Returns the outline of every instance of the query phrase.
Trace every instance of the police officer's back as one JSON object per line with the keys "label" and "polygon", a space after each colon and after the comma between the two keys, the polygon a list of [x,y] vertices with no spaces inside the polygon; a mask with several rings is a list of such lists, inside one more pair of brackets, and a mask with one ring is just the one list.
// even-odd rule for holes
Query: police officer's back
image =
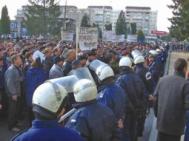
{"label": "police officer's back", "polygon": [[76,130],[86,141],[111,141],[115,139],[116,141],[116,133],[115,128],[116,130],[116,124],[115,117],[112,111],[107,107],[101,104],[97,103],[96,99],[97,93],[97,89],[95,85],[92,81],[84,79],[77,82],[74,87],[74,96],[77,103],[78,103],[77,108],[78,109],[70,118],[66,125],[66,127]]}

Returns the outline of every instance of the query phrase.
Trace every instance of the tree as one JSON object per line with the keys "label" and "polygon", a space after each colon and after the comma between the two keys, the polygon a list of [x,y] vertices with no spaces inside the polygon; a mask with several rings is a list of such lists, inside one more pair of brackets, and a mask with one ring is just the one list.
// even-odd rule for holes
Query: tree
{"label": "tree", "polygon": [[24,22],[25,27],[26,27],[31,35],[39,35],[41,34],[45,36],[48,34],[53,35],[60,35],[60,29],[62,25],[62,23],[59,19],[59,17],[61,14],[60,7],[57,1],[55,0],[28,0],[30,5],[27,6],[27,12],[25,13],[26,19]]}
{"label": "tree", "polygon": [[137,30],[137,28],[136,23],[131,23],[131,34],[136,34]]}
{"label": "tree", "polygon": [[139,43],[143,43],[145,40],[145,36],[142,30],[139,30],[137,34],[137,40]]}
{"label": "tree", "polygon": [[81,23],[81,27],[90,27],[90,19],[88,15],[87,14],[83,14],[85,15],[82,17]]}
{"label": "tree", "polygon": [[10,19],[8,14],[8,10],[6,6],[5,5],[2,9],[1,17],[0,26],[0,30],[1,34],[10,34]]}
{"label": "tree", "polygon": [[124,34],[126,37],[127,33],[127,28],[125,15],[123,11],[121,11],[119,16],[117,20],[116,27],[116,34],[119,35]]}
{"label": "tree", "polygon": [[106,24],[105,27],[106,30],[108,31],[112,31],[112,24]]}
{"label": "tree", "polygon": [[188,9],[189,5],[189,1],[187,0],[181,0],[183,1],[177,0],[172,0],[173,2],[173,4],[168,6],[171,10],[172,8],[173,17],[169,19],[171,23],[172,24],[170,28],[169,28],[171,36],[175,38],[176,38],[181,41],[187,39],[189,36],[189,7]]}

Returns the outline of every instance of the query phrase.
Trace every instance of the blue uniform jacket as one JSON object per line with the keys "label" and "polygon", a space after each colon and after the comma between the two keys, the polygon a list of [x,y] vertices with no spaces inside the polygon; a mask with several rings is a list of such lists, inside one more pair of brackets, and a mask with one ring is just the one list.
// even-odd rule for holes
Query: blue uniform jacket
{"label": "blue uniform jacket", "polygon": [[70,118],[66,124],[66,127],[73,129],[79,133],[85,140],[86,141],[118,141],[120,137],[118,134],[118,132],[116,130],[116,122],[115,117],[111,109],[95,101],[91,101],[81,106]]}
{"label": "blue uniform jacket", "polygon": [[147,70],[149,69],[143,66],[145,65],[141,64],[137,64],[135,68],[135,73],[140,77],[143,82],[145,86],[145,95],[148,96],[148,95],[153,94],[154,88],[155,90],[155,85],[154,81],[152,77],[152,74]]}
{"label": "blue uniform jacket", "polygon": [[99,87],[98,93],[98,97],[97,98],[99,103],[103,104],[107,106],[113,111],[115,115],[117,120],[122,119],[126,118],[125,117],[126,105],[126,96],[123,89],[115,84],[113,83],[109,83],[111,84],[105,84]]}
{"label": "blue uniform jacket", "polygon": [[27,105],[31,107],[32,105],[32,100],[33,94],[36,88],[40,85],[46,80],[47,80],[48,77],[46,72],[41,68],[33,68],[29,69],[26,73],[26,79],[25,77],[26,81],[25,80],[26,84],[26,99]]}
{"label": "blue uniform jacket", "polygon": [[130,68],[126,67],[121,69],[121,74],[117,80],[116,83],[118,86],[122,87],[126,94],[128,101],[126,104],[127,108],[127,112],[134,112],[136,110],[142,109],[146,106],[144,105],[145,101],[145,89],[144,84],[138,75],[135,74]]}
{"label": "blue uniform jacket", "polygon": [[57,121],[50,121],[34,120],[32,123],[32,127],[27,131],[21,134],[16,137],[15,137],[10,141],[83,141],[83,139],[75,132],[69,129],[61,127],[58,123]]}

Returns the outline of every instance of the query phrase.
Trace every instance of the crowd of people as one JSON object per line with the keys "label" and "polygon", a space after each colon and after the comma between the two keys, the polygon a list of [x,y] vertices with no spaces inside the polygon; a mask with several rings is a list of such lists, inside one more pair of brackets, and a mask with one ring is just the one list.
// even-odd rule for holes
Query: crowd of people
{"label": "crowd of people", "polygon": [[[166,108],[168,99],[176,100],[180,95],[171,99],[169,94],[170,84],[179,81],[178,78],[158,81],[164,74],[166,59],[168,55],[169,45],[132,44],[110,43],[99,42],[98,47],[89,51],[75,50],[75,43],[68,43],[52,41],[21,40],[15,43],[11,41],[4,42],[0,42],[0,107],[1,115],[8,118],[8,129],[12,131],[19,132],[21,128],[18,121],[24,118],[28,119],[30,129],[14,138],[15,141],[45,141],[50,140],[57,141],[61,139],[72,141],[134,141],[141,140],[143,136],[145,120],[150,110],[154,108],[155,114],[158,118],[158,141],[177,141],[184,130],[184,118],[175,126],[170,124],[174,123],[166,121],[171,119],[170,115],[174,112],[174,106],[175,102],[171,105],[173,110],[165,114],[161,107]],[[75,71],[82,68],[87,68],[93,79],[91,80],[84,78],[75,83],[72,92],[68,92],[66,86],[50,82],[53,79],[69,78],[70,72]],[[185,102],[188,103],[187,94],[188,87],[184,87],[187,82],[180,78],[180,82],[171,85],[173,92],[177,86],[177,94],[183,92]],[[188,64],[182,60],[177,60],[175,70],[179,76],[183,76],[183,70]],[[66,128],[61,127],[56,120],[64,114],[74,108],[74,112],[61,124]],[[182,116],[184,112],[184,103],[178,102],[179,107],[177,112]],[[163,94],[167,88],[168,95],[163,98]],[[178,120],[181,118],[177,117],[172,120]],[[143,140],[148,141],[149,137]],[[186,103],[185,109],[188,108]]]}

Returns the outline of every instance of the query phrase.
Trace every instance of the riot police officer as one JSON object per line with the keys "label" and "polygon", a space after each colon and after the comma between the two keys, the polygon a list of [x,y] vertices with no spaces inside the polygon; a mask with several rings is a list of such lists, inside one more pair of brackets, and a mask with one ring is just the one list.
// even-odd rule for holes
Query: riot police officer
{"label": "riot police officer", "polygon": [[157,59],[158,53],[156,50],[150,50],[149,53],[149,59],[148,57],[149,61],[149,71],[151,74],[154,81],[155,85],[156,86],[158,82],[161,75],[162,75],[161,68],[161,63],[159,59],[158,57]]}
{"label": "riot police officer", "polygon": [[116,83],[123,88],[126,94],[128,101],[126,104],[127,105],[126,120],[126,130],[128,133],[128,134],[130,141],[136,141],[137,139],[137,120],[141,115],[144,109],[144,94],[145,90],[144,89],[144,85],[141,79],[136,75],[132,69],[132,62],[130,58],[128,57],[122,57],[120,60],[119,64],[120,70],[120,75]]}
{"label": "riot police officer", "polygon": [[69,129],[61,127],[58,123],[57,120],[64,112],[65,110],[64,106],[65,107],[67,92],[63,86],[50,82],[45,82],[45,83],[39,86],[35,91],[33,97],[33,111],[35,116],[35,120],[33,121],[32,126],[29,130],[18,135],[12,140],[15,141],[47,141],[51,140],[56,141],[66,141],[64,140],[71,141],[83,141],[83,139],[75,132]]}
{"label": "riot police officer", "polygon": [[[89,66],[89,68],[96,68],[95,73],[99,79],[100,85],[98,89],[98,94],[97,98],[98,102],[107,106],[113,111],[116,117],[117,125],[118,128],[123,129],[123,123],[125,119],[126,105],[126,97],[123,89],[114,83],[114,73],[112,68],[108,65],[98,60],[94,60]],[[97,66],[93,64],[98,64]]]}
{"label": "riot police officer", "polygon": [[119,140],[119,138],[115,135],[118,135],[116,131],[116,122],[115,117],[112,111],[107,107],[101,104],[97,103],[96,99],[97,93],[97,89],[94,83],[90,80],[86,79],[82,79],[77,82],[74,86],[74,96],[77,103],[77,107],[76,105],[77,110],[70,118],[68,122],[66,123],[66,127],[73,129],[79,133],[86,141],[106,141]]}
{"label": "riot police officer", "polygon": [[153,107],[153,95],[152,97],[153,92],[155,85],[154,87],[154,82],[152,78],[151,74],[148,70],[148,68],[144,66],[145,60],[143,56],[139,55],[140,56],[136,56],[134,60],[135,68],[135,73],[140,77],[144,84],[145,88],[145,97],[144,102],[146,107],[144,107],[144,112],[143,110],[142,114],[138,120],[138,124],[137,128],[138,132],[137,132],[139,137],[142,137],[144,128],[144,125],[146,117],[147,108],[150,109],[150,107]]}

